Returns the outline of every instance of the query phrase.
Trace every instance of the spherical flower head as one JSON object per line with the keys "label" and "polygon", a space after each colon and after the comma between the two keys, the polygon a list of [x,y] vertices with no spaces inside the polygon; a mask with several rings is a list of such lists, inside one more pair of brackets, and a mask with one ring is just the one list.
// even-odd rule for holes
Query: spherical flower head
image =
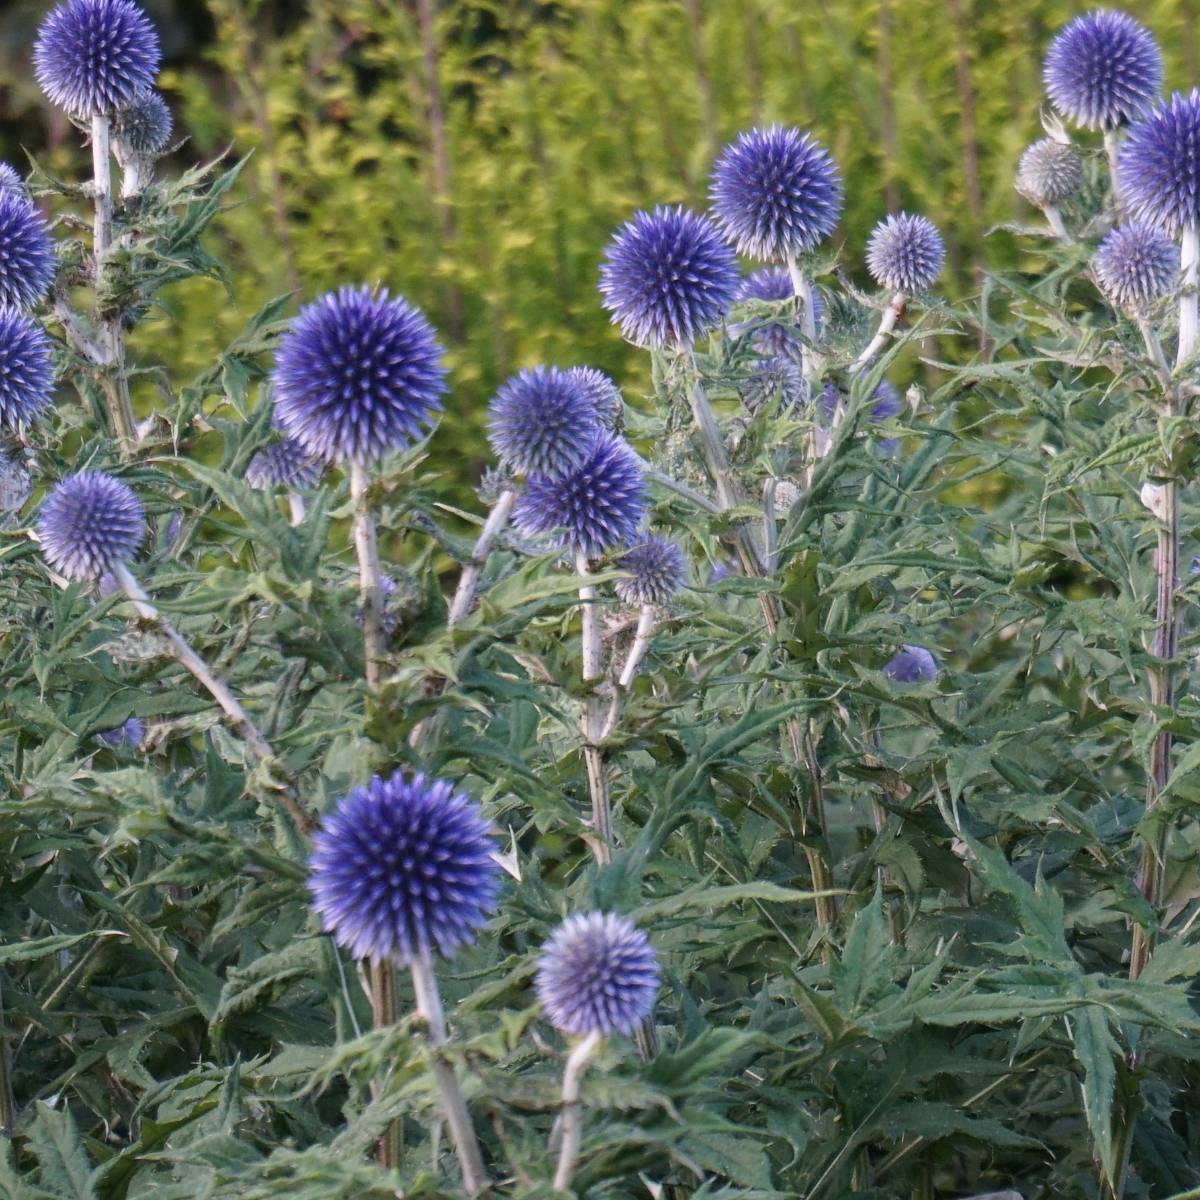
{"label": "spherical flower head", "polygon": [[0,425],[9,430],[16,430],[31,424],[47,406],[51,396],[54,381],[50,340],[41,325],[25,315],[11,309],[0,309]]}
{"label": "spherical flower head", "polygon": [[931,652],[923,647],[905,644],[883,667],[883,673],[895,682],[907,684],[930,683],[936,681],[939,671],[937,660]]}
{"label": "spherical flower head", "polygon": [[56,263],[54,247],[46,221],[22,191],[0,189],[0,308],[30,308],[39,302],[52,282]]}
{"label": "spherical flower head", "polygon": [[43,555],[50,565],[70,580],[95,580],[131,559],[143,540],[146,529],[142,506],[130,486],[106,473],[83,472],[65,478],[53,489],[43,504],[37,528]]}
{"label": "spherical flower head", "polygon": [[1133,312],[1143,311],[1148,304],[1171,291],[1179,279],[1180,257],[1178,245],[1163,233],[1147,225],[1136,222],[1116,227],[1108,233],[1099,246],[1093,262],[1096,279],[1106,296],[1119,308]]}
{"label": "spherical flower head", "polygon": [[165,147],[171,135],[173,124],[171,112],[163,97],[156,91],[148,90],[134,100],[130,106],[120,112],[116,124],[116,132],[128,148],[136,155],[151,156],[159,154]]}
{"label": "spherical flower head", "polygon": [[[797,300],[790,275],[785,269],[771,267],[762,269],[742,279],[735,294],[735,303],[750,301],[779,302]],[[768,323],[754,330],[753,344],[766,357],[787,356],[799,362],[804,344],[797,335],[797,326],[790,321]],[[816,331],[820,331],[824,317],[824,303],[819,292],[813,288],[811,293],[813,304],[813,323]]]}
{"label": "spherical flower head", "polygon": [[27,197],[24,181],[16,169],[6,162],[0,162],[0,194],[7,193],[14,193],[23,198]]}
{"label": "spherical flower head", "polygon": [[628,544],[636,535],[646,509],[644,470],[641,461],[627,442],[603,432],[596,437],[588,459],[576,469],[561,476],[534,475],[529,478],[525,492],[514,507],[513,522],[519,532],[530,537],[559,530],[559,544],[591,558]]}
{"label": "spherical flower head", "polygon": [[97,735],[101,741],[111,748],[121,750],[136,750],[141,744],[145,735],[145,729],[143,721],[136,717],[130,717],[121,726],[101,732]]}
{"label": "spherical flower head", "polygon": [[1060,142],[1052,138],[1044,138],[1030,145],[1023,153],[1018,164],[1015,185],[1019,193],[1036,206],[1041,207],[1060,204],[1078,191],[1083,179],[1082,157],[1074,145]]}
{"label": "spherical flower head", "polygon": [[866,261],[871,275],[880,285],[892,291],[912,294],[926,291],[940,273],[945,255],[943,240],[935,225],[923,216],[903,213],[887,217],[876,225],[868,243]]}
{"label": "spherical flower head", "polygon": [[401,297],[390,298],[386,290],[345,287],[322,296],[302,309],[279,344],[274,371],[276,425],[286,434],[296,439],[309,454],[326,462],[371,462],[414,441],[429,424],[445,389],[445,371],[441,364],[442,352],[431,325],[417,308]]}
{"label": "spherical flower head", "polygon": [[539,956],[535,985],[538,998],[549,1020],[561,1032],[569,1036],[629,1034],[651,1014],[659,985],[658,959],[646,936],[625,916],[595,912],[568,917],[547,941]]}
{"label": "spherical flower head", "polygon": [[42,22],[36,38],[33,59],[37,80],[50,101],[76,118],[116,114],[153,85],[162,58],[156,29],[140,6],[130,0],[68,0],[51,11]]}
{"label": "spherical flower head", "polygon": [[296,439],[285,436],[259,450],[251,459],[246,468],[244,478],[250,486],[265,490],[285,487],[294,490],[303,490],[313,487],[320,479],[323,469],[321,462],[313,458]]}
{"label": "spherical flower head", "polygon": [[568,369],[565,373],[573,384],[586,394],[591,401],[600,427],[612,433],[620,433],[624,425],[624,404],[621,391],[610,377],[600,370],[585,366],[576,366]]}
{"label": "spherical flower head", "polygon": [[742,254],[759,259],[777,259],[811,250],[835,229],[842,210],[842,183],[830,155],[811,135],[793,128],[775,126],[745,132],[726,148],[714,167],[710,188],[714,210],[725,232]]}
{"label": "spherical flower head", "polygon": [[1079,16],[1067,24],[1053,39],[1044,62],[1043,75],[1048,96],[1060,114],[1087,129],[1113,129],[1133,119],[1157,97],[1162,83],[1162,62],[1159,48],[1150,32],[1126,13],[1102,9]]}
{"label": "spherical flower head", "polygon": [[1185,229],[1200,224],[1200,91],[1194,90],[1187,95],[1177,93],[1131,129],[1120,151],[1119,166],[1122,196],[1132,214],[1143,222],[1157,226],[1174,235]]}
{"label": "spherical flower head", "polygon": [[580,466],[588,457],[592,442],[600,429],[595,407],[590,395],[566,372],[554,367],[539,366],[522,371],[503,384],[489,406],[488,430],[489,442],[502,465],[519,474],[561,475]]}
{"label": "spherical flower head", "polygon": [[716,326],[729,307],[737,279],[736,258],[710,221],[684,208],[657,207],[653,212],[640,212],[617,231],[609,245],[601,271],[600,290],[605,307],[628,341],[652,348],[690,343]]}
{"label": "spherical flower head", "polygon": [[616,565],[629,576],[616,581],[615,590],[622,602],[631,605],[664,605],[684,586],[686,575],[685,560],[682,551],[674,541],[661,537],[654,537],[635,547],[622,556]]}
{"label": "spherical flower head", "polygon": [[495,909],[499,886],[490,827],[476,804],[447,781],[398,771],[385,779],[377,778],[345,795],[314,836],[309,885],[316,913],[337,942],[357,957],[406,965],[437,952],[447,957],[463,944],[469,944]]}
{"label": "spherical flower head", "polygon": [[765,404],[773,401],[781,408],[789,407],[803,400],[806,392],[806,386],[802,369],[791,355],[778,355],[757,359],[751,373],[738,383],[738,389],[743,402],[750,413],[755,413]]}

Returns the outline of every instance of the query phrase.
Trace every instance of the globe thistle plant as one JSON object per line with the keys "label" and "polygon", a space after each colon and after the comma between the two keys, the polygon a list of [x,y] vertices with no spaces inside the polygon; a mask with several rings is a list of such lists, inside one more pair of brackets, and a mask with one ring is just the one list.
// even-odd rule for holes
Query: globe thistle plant
{"label": "globe thistle plant", "polygon": [[1107,297],[1119,308],[1134,313],[1142,312],[1152,302],[1170,292],[1179,280],[1180,259],[1178,246],[1162,232],[1145,224],[1135,222],[1113,228],[1105,237],[1097,250],[1093,264],[1096,280]]}
{"label": "globe thistle plant", "polygon": [[591,401],[598,422],[603,429],[615,434],[622,431],[624,424],[624,401],[620,390],[614,381],[602,371],[586,366],[568,368],[565,373],[573,385],[581,390]]}
{"label": "globe thistle plant", "polygon": [[19,173],[9,164],[5,162],[0,162],[0,194],[13,193],[22,197],[26,196],[25,184]]}
{"label": "globe thistle plant", "polygon": [[1037,207],[1058,206],[1077,192],[1082,184],[1083,170],[1082,156],[1074,145],[1051,138],[1044,138],[1028,146],[1019,160],[1016,178],[1016,188],[1021,195]]}
{"label": "globe thistle plant", "polygon": [[161,56],[157,33],[142,8],[131,0],[68,0],[51,11],[42,22],[37,35],[33,57],[36,78],[49,100],[75,118],[113,115],[127,107],[153,84],[158,72]]}
{"label": "globe thistle plant", "polygon": [[1079,16],[1067,24],[1053,40],[1044,61],[1043,76],[1048,95],[1058,112],[1082,127],[1094,130],[1111,130],[1131,121],[1158,97],[1163,75],[1160,51],[1152,35],[1140,23],[1122,12],[1102,9]]}
{"label": "globe thistle plant", "polygon": [[9,430],[18,430],[32,423],[46,407],[50,399],[54,383],[50,340],[41,325],[25,315],[10,309],[0,309],[0,425]]}
{"label": "globe thistle plant", "polygon": [[665,605],[684,584],[686,573],[684,556],[678,545],[666,537],[653,537],[631,549],[619,559],[617,566],[628,575],[616,582],[615,590],[622,602],[631,605]]}
{"label": "globe thistle plant", "polygon": [[651,349],[688,344],[717,325],[729,307],[738,277],[734,255],[710,221],[684,208],[659,207],[650,212],[640,212],[617,231],[609,245],[601,270],[600,290],[605,307],[628,340]]}
{"label": "globe thistle plant", "polygon": [[292,438],[282,437],[259,450],[251,459],[246,468],[244,478],[250,486],[265,490],[283,487],[300,490],[311,489],[319,481],[323,472],[323,464],[309,455],[298,441]]}
{"label": "globe thistle plant", "polygon": [[867,251],[867,266],[873,278],[882,286],[894,292],[910,295],[926,291],[938,276],[944,260],[945,250],[941,236],[935,225],[923,216],[902,213],[885,218],[876,226],[869,240]]}
{"label": "globe thistle plant", "polygon": [[0,308],[31,308],[41,300],[53,280],[56,262],[54,245],[45,220],[21,190],[0,189]]}
{"label": "globe thistle plant", "polygon": [[802,369],[791,356],[779,355],[756,359],[748,376],[739,381],[738,388],[742,401],[750,413],[755,413],[765,404],[773,401],[782,409],[804,402],[807,392],[806,385]]}
{"label": "globe thistle plant", "polygon": [[[788,270],[776,267],[768,267],[753,273],[741,281],[735,294],[735,303],[757,300],[766,302],[796,300],[794,284]],[[796,334],[795,328],[783,322],[774,321],[755,328],[753,334],[753,344],[766,358],[789,357],[798,362],[802,361],[803,344]],[[816,332],[820,331],[824,315],[824,305],[820,293],[813,288],[807,291],[813,306],[813,325]]]}
{"label": "globe thistle plant", "polygon": [[1175,235],[1200,224],[1200,89],[1186,94],[1176,93],[1131,129],[1120,153],[1120,168],[1124,200],[1135,217]]}
{"label": "globe thistle plant", "polygon": [[159,154],[166,146],[171,135],[173,127],[171,111],[163,97],[156,91],[151,89],[138,96],[131,105],[118,114],[115,127],[119,141],[134,155],[149,157]]}
{"label": "globe thistle plant", "polygon": [[145,727],[143,721],[136,717],[130,717],[121,725],[115,728],[101,732],[96,736],[107,746],[115,750],[135,750],[141,746],[145,736]]}
{"label": "globe thistle plant", "polygon": [[488,430],[490,444],[502,465],[519,474],[562,475],[581,466],[590,454],[591,444],[600,428],[593,399],[569,374],[554,367],[540,366],[522,371],[502,385],[489,407]]}
{"label": "globe thistle plant", "polygon": [[63,479],[51,492],[43,504],[37,530],[43,554],[49,564],[70,580],[96,580],[131,560],[144,539],[146,528],[142,506],[130,486],[110,475],[98,472],[82,472]]}
{"label": "globe thistle plant", "polygon": [[884,674],[894,682],[908,684],[932,683],[937,679],[939,668],[936,658],[927,648],[905,644],[882,668]]}

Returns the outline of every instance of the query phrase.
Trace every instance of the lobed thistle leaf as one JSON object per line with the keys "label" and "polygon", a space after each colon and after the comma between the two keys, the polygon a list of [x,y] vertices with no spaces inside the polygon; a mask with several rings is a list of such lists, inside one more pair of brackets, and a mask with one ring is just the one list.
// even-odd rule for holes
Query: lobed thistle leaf
{"label": "lobed thistle leaf", "polygon": [[664,605],[684,586],[686,575],[684,554],[675,541],[662,537],[654,537],[630,550],[619,559],[616,565],[628,574],[627,578],[619,579],[615,585],[615,591],[622,602],[631,605]]}
{"label": "lobed thistle leaf", "polygon": [[1175,234],[1200,223],[1200,89],[1186,95],[1176,93],[1131,129],[1120,152],[1119,163],[1122,196],[1134,216],[1140,220]]}
{"label": "lobed thistle leaf", "polygon": [[41,300],[53,280],[56,266],[55,249],[45,219],[23,192],[0,188],[0,308],[31,308]]}
{"label": "lobed thistle leaf", "polygon": [[131,559],[144,539],[146,529],[142,506],[130,486],[106,473],[83,472],[65,478],[54,488],[43,503],[37,529],[43,556],[50,565],[70,580],[95,580]]}
{"label": "lobed thistle leaf", "polygon": [[901,213],[886,218],[877,224],[869,239],[866,258],[868,268],[873,278],[882,286],[892,291],[912,294],[926,291],[939,275],[945,256],[945,248],[940,234],[933,222],[922,216]]}
{"label": "lobed thistle leaf", "polygon": [[32,423],[46,407],[52,394],[54,382],[51,341],[41,325],[29,317],[11,309],[0,309],[0,425],[9,430],[17,430]]}
{"label": "lobed thistle leaf", "polygon": [[503,466],[518,474],[560,475],[577,468],[587,459],[600,426],[592,397],[570,374],[555,367],[538,366],[523,371],[507,380],[500,388],[489,406],[488,429],[489,443]]}
{"label": "lobed thistle leaf", "polygon": [[1171,291],[1178,281],[1180,269],[1180,256],[1178,246],[1161,231],[1140,223],[1131,223],[1112,229],[1100,244],[1093,262],[1096,280],[1107,297],[1119,308],[1134,312],[1143,310],[1149,303]]}

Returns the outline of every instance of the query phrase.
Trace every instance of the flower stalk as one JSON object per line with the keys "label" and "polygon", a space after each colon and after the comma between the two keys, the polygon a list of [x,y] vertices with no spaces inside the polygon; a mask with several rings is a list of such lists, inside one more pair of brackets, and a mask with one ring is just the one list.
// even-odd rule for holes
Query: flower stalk
{"label": "flower stalk", "polygon": [[[603,647],[596,586],[586,583],[580,587],[582,680],[587,690],[581,724],[586,769],[592,813],[593,847],[596,860],[601,866],[611,862],[614,842],[610,792],[602,747],[604,720],[599,684],[603,674]],[[582,579],[591,574],[590,562],[585,552],[576,553],[576,571]]]}
{"label": "flower stalk", "polygon": [[355,508],[353,536],[359,566],[360,592],[362,602],[366,682],[372,692],[379,691],[384,650],[381,575],[375,521],[368,502],[369,477],[366,467],[361,461],[353,460],[349,463],[350,495]]}
{"label": "flower stalk", "polygon": [[469,614],[477,592],[479,581],[495,542],[507,527],[517,495],[515,489],[508,488],[501,493],[492,508],[473,548],[471,557],[463,567],[447,618],[447,625],[454,626],[460,624]]}
{"label": "flower stalk", "polygon": [[581,1079],[602,1040],[600,1033],[592,1032],[579,1041],[571,1051],[565,1065],[562,1085],[561,1140],[553,1187],[559,1191],[568,1191],[575,1171],[582,1141]]}

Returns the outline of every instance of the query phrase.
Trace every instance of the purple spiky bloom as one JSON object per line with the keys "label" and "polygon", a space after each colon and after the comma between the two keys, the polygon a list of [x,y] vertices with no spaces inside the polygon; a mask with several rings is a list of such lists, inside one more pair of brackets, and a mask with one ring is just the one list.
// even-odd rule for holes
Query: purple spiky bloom
{"label": "purple spiky bloom", "polygon": [[764,261],[809,251],[833,231],[842,211],[843,185],[831,157],[812,135],[790,127],[774,126],[744,132],[723,151],[712,172],[710,193],[715,213],[725,232],[741,253]]}
{"label": "purple spiky bloom", "polygon": [[616,593],[623,602],[630,605],[664,605],[683,587],[686,576],[685,560],[681,549],[674,541],[661,537],[653,537],[624,554],[616,564],[620,570],[628,572],[628,577],[620,579],[615,584]]}
{"label": "purple spiky bloom", "polygon": [[1117,307],[1134,312],[1143,310],[1148,304],[1171,291],[1178,281],[1180,269],[1180,254],[1177,244],[1164,233],[1147,225],[1135,222],[1113,228],[1101,242],[1093,262],[1095,276],[1102,290]]}
{"label": "purple spiky bloom", "polygon": [[171,135],[173,124],[171,112],[165,100],[157,91],[149,90],[136,98],[126,109],[119,113],[116,123],[116,133],[131,151],[140,156],[155,156],[164,149]]}
{"label": "purple spiky bloom", "polygon": [[734,295],[734,302],[743,302],[749,300],[780,301],[794,298],[795,293],[791,277],[786,269],[779,267],[767,267],[754,272],[740,280]]}
{"label": "purple spiky bloom", "polygon": [[801,368],[792,356],[788,354],[757,358],[750,373],[738,383],[739,394],[747,410],[752,414],[757,412],[763,405],[774,401],[779,408],[786,408],[803,401],[806,394],[806,382]]}
{"label": "purple spiky bloom", "polygon": [[1176,93],[1131,129],[1120,151],[1119,164],[1122,198],[1134,216],[1173,235],[1200,223],[1200,90],[1193,89],[1189,94]]}
{"label": "purple spiky bloom", "polygon": [[0,189],[0,308],[31,308],[39,302],[52,282],[56,262],[54,245],[44,218],[22,191]]}
{"label": "purple spiky bloom", "polygon": [[304,306],[279,343],[274,372],[276,426],[295,439],[313,456],[327,462],[371,462],[418,439],[441,406],[440,398],[445,389],[445,372],[434,330],[420,310],[401,297],[390,298],[386,289],[343,287]]}
{"label": "purple spiky bloom", "polygon": [[43,504],[37,528],[43,555],[51,566],[71,580],[95,580],[131,559],[144,539],[146,529],[142,506],[129,486],[110,475],[98,472],[82,472],[65,478],[53,489]]}
{"label": "purple spiky bloom", "polygon": [[635,537],[646,508],[644,470],[640,459],[628,444],[611,434],[601,433],[594,440],[590,456],[580,467],[559,477],[540,475],[530,476],[526,490],[514,507],[513,522],[520,533],[529,536],[561,531],[560,544],[591,558],[627,544]]}
{"label": "purple spiky bloom", "polygon": [[624,425],[624,404],[621,392],[614,381],[602,371],[588,366],[578,366],[567,369],[566,374],[574,385],[580,389],[591,400],[598,421],[602,428],[612,433],[620,433]]}
{"label": "purple spiky bloom", "polygon": [[728,309],[737,280],[736,259],[710,220],[682,207],[657,207],[651,212],[640,212],[618,230],[609,244],[601,271],[600,289],[604,306],[629,341],[652,348],[690,343],[716,326]]}
{"label": "purple spiky bloom", "polygon": [[1059,113],[1087,129],[1113,129],[1132,120],[1158,97],[1163,75],[1161,53],[1150,31],[1123,12],[1101,9],[1079,16],[1068,23],[1053,39],[1044,61],[1043,76],[1048,95]]}
{"label": "purple spiky bloom", "polygon": [[[792,280],[786,269],[768,266],[742,279],[735,294],[735,303],[750,301],[778,302],[783,301],[794,301],[798,304]],[[788,322],[770,322],[753,330],[753,344],[766,357],[787,357],[800,361],[803,345],[797,334],[797,327],[790,318]],[[814,328],[819,332],[824,321],[824,303],[819,291],[811,289]]]}
{"label": "purple spiky bloom", "polygon": [[50,340],[41,325],[27,316],[12,309],[0,309],[0,425],[12,431],[28,425],[44,410],[50,399],[54,382]]}
{"label": "purple spiky bloom", "polygon": [[926,291],[939,274],[945,257],[944,244],[937,227],[924,216],[902,213],[885,218],[877,224],[868,242],[866,261],[872,277],[882,286],[892,291],[910,294]]}
{"label": "purple spiky bloom", "polygon": [[582,465],[600,428],[595,406],[590,396],[569,373],[555,367],[537,366],[523,371],[507,380],[500,388],[489,406],[488,427],[489,443],[503,466],[519,474],[561,475]]}
{"label": "purple spiky bloom", "polygon": [[594,912],[570,916],[559,926],[540,951],[535,984],[537,996],[548,1019],[561,1032],[570,1036],[629,1034],[652,1012],[659,985],[658,957],[646,936],[627,918],[618,914]]}
{"label": "purple spiky bloom", "polygon": [[734,559],[725,559],[712,565],[706,580],[709,587],[714,586],[741,573],[739,565]]}
{"label": "purple spiky bloom", "polygon": [[1082,157],[1075,145],[1060,142],[1052,138],[1044,138],[1030,145],[1023,153],[1018,164],[1015,185],[1019,193],[1036,206],[1058,205],[1078,191],[1083,179]]}
{"label": "purple spiky bloom", "polygon": [[141,745],[145,735],[145,727],[143,721],[136,717],[130,717],[121,725],[113,729],[100,732],[97,737],[111,748],[135,750]]}
{"label": "purple spiky bloom", "polygon": [[5,162],[0,162],[0,194],[11,192],[22,197],[26,196],[25,184],[19,173],[9,164]]}
{"label": "purple spiky bloom", "polygon": [[477,804],[447,781],[398,771],[385,779],[377,777],[343,797],[313,838],[309,885],[315,909],[325,930],[356,957],[405,965],[436,952],[446,957],[472,940],[494,910],[499,889],[490,828]]}
{"label": "purple spiky bloom", "polygon": [[937,678],[939,669],[935,656],[928,650],[919,646],[904,644],[901,648],[882,668],[884,674],[895,682],[909,684],[934,682]]}
{"label": "purple spiky bloom", "polygon": [[265,490],[283,487],[296,490],[304,490],[315,486],[323,473],[323,463],[312,457],[296,439],[285,436],[259,450],[250,460],[245,470],[244,479],[250,486]]}
{"label": "purple spiky bloom", "polygon": [[154,83],[162,57],[156,30],[142,8],[131,0],[68,0],[48,13],[39,28],[33,54],[35,73],[40,86],[50,101],[76,118],[115,114],[122,110]]}

